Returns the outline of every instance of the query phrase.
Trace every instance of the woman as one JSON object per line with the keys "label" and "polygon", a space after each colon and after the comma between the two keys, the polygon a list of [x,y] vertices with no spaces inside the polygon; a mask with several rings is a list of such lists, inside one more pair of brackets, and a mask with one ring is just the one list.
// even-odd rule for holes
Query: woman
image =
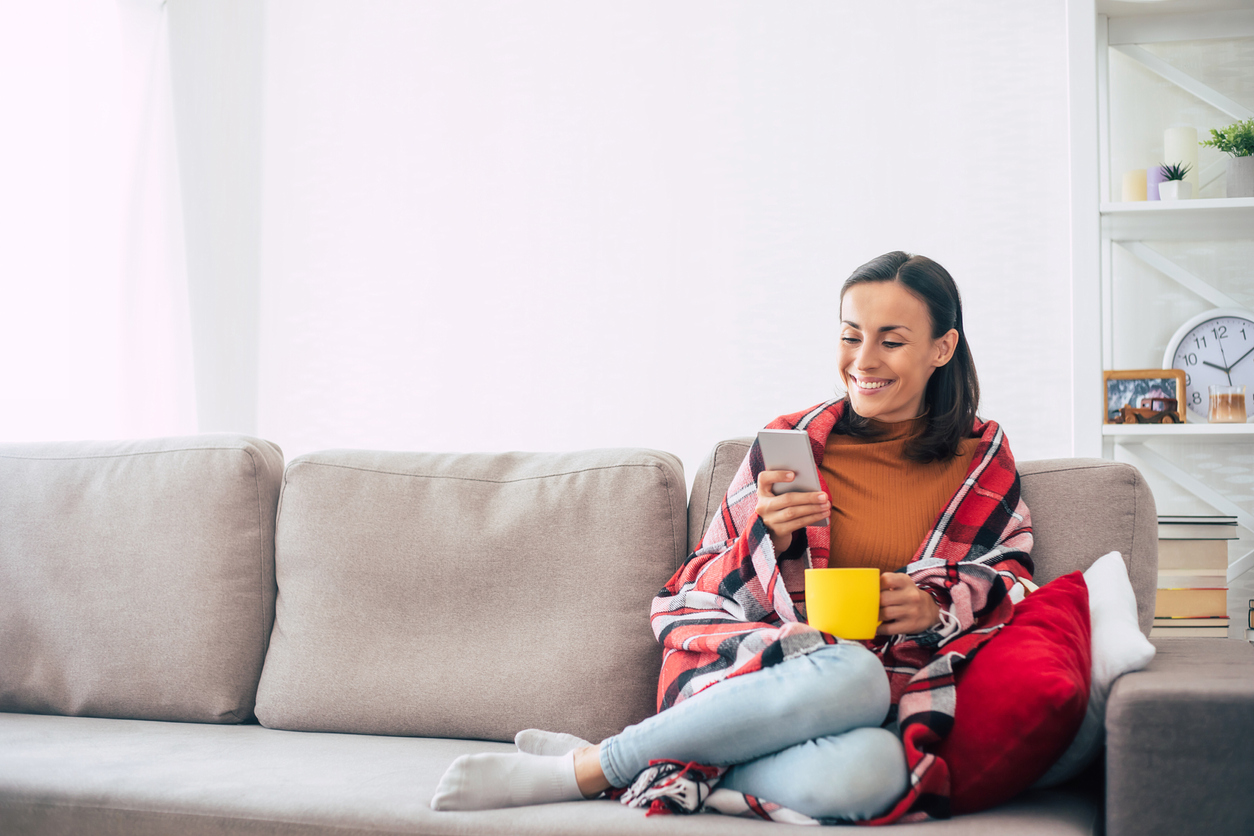
{"label": "woman", "polygon": [[[846,397],[774,421],[769,427],[805,429],[820,460],[825,492],[773,494],[772,486],[793,474],[765,469],[756,443],[743,463],[700,545],[655,599],[650,620],[665,650],[659,683],[659,713],[595,745],[564,735],[528,730],[518,735],[518,754],[463,756],[448,769],[431,804],[434,809],[482,809],[594,797],[612,788],[647,784],[666,773],[664,761],[708,765],[700,774],[737,793],[824,820],[903,820],[946,814],[947,771],[931,751],[953,721],[954,669],[1011,618],[1008,591],[1018,577],[1030,577],[1031,526],[1010,452],[998,425],[977,420],[978,381],[963,327],[959,293],[947,270],[927,258],[892,251],[856,269],[841,287],[839,369]],[[830,566],[873,566],[882,570],[879,638],[869,642],[839,641],[804,624],[804,568]]]}

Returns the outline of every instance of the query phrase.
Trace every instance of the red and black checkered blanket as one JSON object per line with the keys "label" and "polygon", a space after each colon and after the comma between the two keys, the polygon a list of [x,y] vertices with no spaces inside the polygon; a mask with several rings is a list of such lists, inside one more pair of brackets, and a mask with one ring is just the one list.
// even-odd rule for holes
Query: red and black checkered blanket
{"label": "red and black checkered blanket", "polygon": [[[949,775],[945,763],[933,753],[953,724],[956,669],[1011,618],[1013,605],[1007,594],[1018,577],[1031,578],[1032,531],[1029,513],[1021,498],[1019,478],[1004,433],[994,421],[976,423],[972,433],[980,439],[967,476],[904,571],[944,609],[943,626],[937,632],[879,638],[863,643],[880,657],[889,676],[892,698],[911,774],[909,792],[888,812],[867,825],[948,817]],[[724,679],[761,669],[837,641],[805,624],[803,587],[792,573],[827,566],[830,547],[828,527],[806,528],[806,559],[778,563],[767,529],[756,513],[757,476],[765,467],[756,441],[732,482],[700,545],[654,600],[651,613],[652,628],[665,649],[657,693],[660,711]],[[843,401],[832,401],[774,420],[768,428],[806,430],[816,462],[821,462],[828,437],[843,408]]]}

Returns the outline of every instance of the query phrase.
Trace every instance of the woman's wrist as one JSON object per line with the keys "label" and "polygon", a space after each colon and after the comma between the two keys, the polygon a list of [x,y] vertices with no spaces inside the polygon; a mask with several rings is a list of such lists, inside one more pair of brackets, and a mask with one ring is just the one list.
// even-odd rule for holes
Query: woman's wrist
{"label": "woman's wrist", "polygon": [[939,591],[934,588],[929,586],[919,588],[927,594],[932,603],[933,610],[931,624],[925,629],[930,630],[935,630],[943,626],[944,622],[942,613],[946,608],[948,602],[943,599]]}

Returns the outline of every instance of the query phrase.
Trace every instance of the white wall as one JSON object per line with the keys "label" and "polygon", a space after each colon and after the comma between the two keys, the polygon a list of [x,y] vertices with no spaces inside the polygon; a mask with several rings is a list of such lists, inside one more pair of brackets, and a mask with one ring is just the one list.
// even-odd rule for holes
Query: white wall
{"label": "white wall", "polygon": [[0,3],[0,101],[4,102],[4,130],[0,132],[0,441],[21,441],[174,435],[197,431],[182,245],[182,222],[168,66],[168,36],[162,0],[58,0],[38,3]]}
{"label": "white wall", "polygon": [[837,288],[854,267],[891,248],[927,254],[951,270],[964,293],[967,323],[985,393],[983,413],[1002,422],[1020,459],[1071,454],[1067,46],[1063,5],[1052,0],[961,2],[557,2],[269,0],[265,25],[265,98],[257,431],[294,455],[334,446],[429,450],[553,450],[600,446],[651,446],[680,454],[689,477],[716,439],[753,432],[774,416],[819,402],[833,392]]}

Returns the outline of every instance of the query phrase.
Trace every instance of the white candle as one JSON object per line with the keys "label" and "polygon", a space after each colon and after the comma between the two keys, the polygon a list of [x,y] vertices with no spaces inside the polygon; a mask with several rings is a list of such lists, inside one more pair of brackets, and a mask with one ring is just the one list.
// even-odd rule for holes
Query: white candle
{"label": "white candle", "polygon": [[1164,163],[1169,164],[1184,163],[1191,167],[1184,180],[1192,184],[1192,195],[1197,196],[1200,190],[1200,183],[1198,175],[1198,148],[1197,129],[1193,127],[1173,127],[1167,129],[1164,134]]}

